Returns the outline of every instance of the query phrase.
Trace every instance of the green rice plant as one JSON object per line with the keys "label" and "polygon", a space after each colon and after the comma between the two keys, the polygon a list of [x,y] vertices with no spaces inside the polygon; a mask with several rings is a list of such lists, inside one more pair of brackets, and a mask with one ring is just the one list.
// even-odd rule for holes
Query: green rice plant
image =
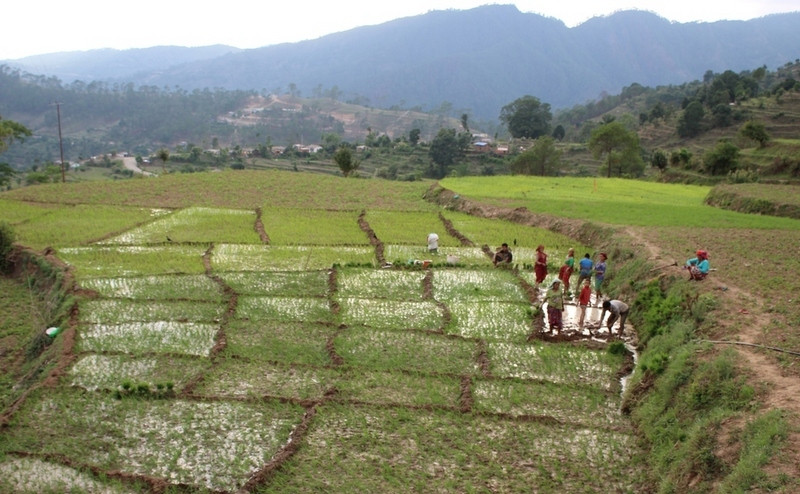
{"label": "green rice plant", "polygon": [[105,390],[115,390],[126,380],[137,382],[146,382],[152,387],[158,388],[158,384],[170,382],[174,384],[170,388],[180,391],[188,381],[200,373],[205,372],[210,366],[210,362],[206,359],[152,356],[142,357],[137,357],[129,355],[105,355],[90,354],[82,356],[68,371],[70,385],[93,391],[100,389]]}
{"label": "green rice plant", "polygon": [[519,342],[525,342],[532,329],[532,318],[530,304],[502,302],[493,300],[479,300],[477,301],[451,301],[447,305],[452,315],[450,323],[446,329],[449,334],[456,334],[468,338],[482,338],[490,340],[507,340]]}
{"label": "green rice plant", "polygon": [[25,202],[14,200],[4,199],[0,199],[0,208],[3,212],[3,220],[13,226],[50,214],[64,207],[59,204],[35,203]]}
{"label": "green rice plant", "polygon": [[393,263],[397,266],[410,267],[414,266],[414,260],[431,260],[434,265],[446,265],[448,257],[455,260],[455,264],[471,266],[473,265],[482,266],[491,266],[491,259],[482,251],[480,247],[439,247],[437,255],[433,255],[428,252],[426,246],[416,246],[392,244],[384,245],[384,258],[389,262]]}
{"label": "green rice plant", "polygon": [[101,492],[109,494],[132,494],[145,491],[147,486],[143,483],[116,480],[107,478],[101,478],[90,472],[86,472],[57,463],[52,463],[42,459],[7,456],[0,464],[0,491],[22,494],[58,493],[71,492]]}
{"label": "green rice plant", "polygon": [[541,177],[504,176],[487,179],[483,177],[470,177],[448,178],[440,181],[440,185],[470,199],[507,208],[524,207],[531,211],[562,217],[620,225],[704,227],[721,228],[748,228],[796,230],[797,220],[744,214],[706,206],[704,201],[711,187],[680,184],[669,184],[613,178]]}
{"label": "green rice plant", "polygon": [[245,319],[253,321],[282,321],[333,322],[333,317],[328,300],[323,298],[275,297],[245,296],[239,298],[236,313],[237,319]]}
{"label": "green rice plant", "polygon": [[407,301],[353,298],[341,298],[339,301],[341,322],[348,325],[364,325],[378,329],[422,329],[435,330],[441,327],[444,322],[442,310],[433,301]]}
{"label": "green rice plant", "polygon": [[223,295],[220,286],[209,277],[205,275],[182,275],[97,278],[88,278],[82,279],[80,284],[83,289],[95,291],[105,297],[147,300],[179,300],[177,299],[216,302],[223,302]]}
{"label": "green rice plant", "polygon": [[617,390],[619,385],[616,376],[623,362],[623,356],[612,354],[604,351],[594,350],[579,346],[560,344],[549,344],[535,341],[527,344],[522,344],[507,342],[488,342],[487,352],[493,375],[499,377],[540,380],[565,385],[584,385],[593,386],[603,390]]}
{"label": "green rice plant", "polygon": [[208,356],[215,343],[219,326],[213,324],[187,323],[171,321],[156,321],[118,324],[99,324],[87,326],[81,329],[77,347],[83,351],[99,352],[114,351],[134,354],[153,353],[174,353],[186,355]]}
{"label": "green rice plant", "polygon": [[390,405],[395,404],[418,407],[425,406],[448,407],[454,408],[459,406],[459,400],[461,393],[461,380],[455,377],[441,376],[432,376],[420,373],[390,372],[384,372],[378,371],[366,372],[362,369],[349,369],[344,371],[337,385],[338,392],[337,397],[343,400],[355,400],[359,402],[365,402]]}
{"label": "green rice plant", "polygon": [[[639,476],[631,459],[636,448],[634,439],[629,435],[595,429],[574,428],[531,422],[511,422],[493,417],[463,415],[449,412],[377,407],[351,407],[329,404],[320,408],[308,432],[304,445],[259,493],[322,492],[476,492],[486,490],[501,492],[584,493],[595,492],[637,492]],[[322,475],[318,472],[338,472],[334,475]]]}
{"label": "green rice plant", "polygon": [[439,235],[439,247],[456,247],[462,245],[458,239],[449,235],[436,212],[381,211],[369,210],[365,217],[370,226],[380,240],[385,243],[408,245],[418,245],[427,251],[427,237],[429,233],[436,231]]}
{"label": "green rice plant", "polygon": [[252,403],[216,401],[207,402],[176,400],[117,400],[106,394],[54,389],[34,395],[15,416],[15,428],[0,445],[0,453],[15,450],[27,451],[34,455],[50,454],[73,458],[107,471],[124,471],[163,479],[172,484],[184,483],[196,490],[236,491],[287,442],[290,432],[300,421],[304,412],[302,407],[276,401]]}
{"label": "green rice plant", "polygon": [[343,298],[384,298],[396,300],[421,300],[423,295],[423,283],[424,273],[416,271],[381,270],[358,268],[342,268],[337,271],[337,295]]}
{"label": "green rice plant", "polygon": [[149,244],[160,244],[166,242],[207,243],[216,242],[239,243],[261,243],[260,238],[254,228],[256,217],[255,211],[249,210],[225,209],[214,208],[191,207],[161,217],[147,224],[100,242],[102,244],[140,245]]}
{"label": "green rice plant", "polygon": [[329,269],[335,264],[353,263],[363,265],[376,265],[374,248],[346,246],[335,247],[327,246],[266,246],[222,244],[215,246],[212,259],[212,265],[216,271],[301,271]]}
{"label": "green rice plant", "polygon": [[403,370],[422,371],[428,373],[460,374],[471,374],[478,371],[478,365],[475,356],[477,349],[476,344],[465,340],[438,335],[407,331],[380,331],[362,328],[351,328],[337,335],[334,341],[336,351],[349,365],[382,370]]}
{"label": "green rice plant", "polygon": [[169,274],[201,274],[205,272],[202,258],[205,252],[205,248],[196,246],[173,245],[169,246],[100,246],[65,248],[58,251],[60,257],[75,268],[78,280],[83,278],[156,275]]}
{"label": "green rice plant", "polygon": [[436,300],[447,303],[462,301],[491,300],[513,302],[528,302],[527,296],[520,286],[518,281],[509,270],[496,269],[476,270],[460,269],[456,270],[435,270],[433,278],[433,295]]}
{"label": "green rice plant", "polygon": [[268,206],[263,209],[261,218],[264,228],[270,240],[270,245],[278,246],[309,245],[369,245],[369,240],[358,224],[359,213],[354,211],[334,211],[318,209],[300,209],[278,208]]}
{"label": "green rice plant", "polygon": [[288,296],[307,297],[322,297],[327,295],[329,274],[325,269],[320,271],[300,271],[278,272],[271,271],[261,272],[226,272],[218,274],[224,283],[239,294],[250,295]]}
{"label": "green rice plant", "polygon": [[550,382],[522,381],[514,379],[503,379],[491,380],[475,379],[472,390],[474,403],[473,408],[476,412],[499,413],[521,416],[538,416],[552,418],[560,422],[600,428],[612,426],[623,426],[628,422],[619,414],[620,400],[618,395],[606,392],[594,386],[567,386]]}
{"label": "green rice plant", "polygon": [[223,304],[192,301],[143,301],[112,299],[83,300],[80,305],[80,320],[85,323],[114,324],[125,322],[167,321],[220,322],[226,308]]}
{"label": "green rice plant", "polygon": [[224,352],[224,356],[243,357],[258,361],[274,361],[288,363],[308,364],[321,366],[331,364],[326,344],[328,339],[333,337],[335,330],[331,325],[318,323],[265,320],[252,321],[235,319],[230,322],[226,332],[227,344]]}
{"label": "green rice plant", "polygon": [[327,390],[337,387],[342,378],[338,371],[323,367],[313,367],[276,364],[255,361],[247,362],[223,359],[205,378],[195,390],[195,394],[231,398],[261,397],[265,396],[290,399],[321,399]]}
{"label": "green rice plant", "polygon": [[76,205],[68,207],[62,206],[43,215],[36,216],[15,226],[21,244],[37,249],[41,249],[49,246],[55,248],[88,244],[110,235],[130,228],[152,217],[153,211],[149,208],[102,205]]}

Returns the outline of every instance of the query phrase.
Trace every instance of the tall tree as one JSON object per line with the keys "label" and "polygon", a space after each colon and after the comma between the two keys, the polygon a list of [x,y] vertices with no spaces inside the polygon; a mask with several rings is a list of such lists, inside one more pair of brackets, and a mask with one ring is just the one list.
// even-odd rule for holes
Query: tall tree
{"label": "tall tree", "polygon": [[702,121],[705,115],[705,111],[702,104],[694,99],[688,104],[679,120],[677,130],[680,137],[693,137],[699,134],[702,129]]}
{"label": "tall tree", "polygon": [[350,148],[346,145],[341,145],[336,151],[333,156],[334,161],[340,169],[345,177],[349,176],[359,168],[360,162],[353,158]]}
{"label": "tall tree", "polygon": [[739,130],[740,135],[746,138],[757,142],[760,148],[764,148],[769,140],[770,138],[763,123],[751,120],[745,123]]}
{"label": "tall tree", "polygon": [[23,125],[11,120],[3,120],[2,116],[0,116],[0,153],[4,152],[13,141],[16,140],[22,141],[24,138],[32,135],[31,131]]}
{"label": "tall tree", "polygon": [[516,138],[537,138],[549,133],[550,124],[549,123],[552,118],[551,108],[548,103],[542,103],[537,97],[526,95],[503,107],[500,114],[499,118],[507,127],[511,135]]}
{"label": "tall tree", "polygon": [[639,174],[643,168],[643,164],[639,150],[639,138],[635,132],[627,130],[623,124],[617,121],[612,122],[601,125],[593,130],[588,146],[596,160],[606,156],[606,161],[608,177],[611,177],[612,169],[618,170],[618,175],[622,177],[623,173]]}
{"label": "tall tree", "polygon": [[466,133],[457,134],[455,129],[441,128],[430,144],[429,155],[434,164],[438,165],[438,169],[435,173],[436,178],[442,178],[447,175],[449,169],[456,161],[464,156],[470,143],[470,136]]}
{"label": "tall tree", "polygon": [[561,167],[561,158],[562,152],[555,147],[555,142],[552,137],[546,136],[538,139],[534,145],[516,157],[510,166],[512,172],[527,175],[535,175],[546,176],[556,174]]}

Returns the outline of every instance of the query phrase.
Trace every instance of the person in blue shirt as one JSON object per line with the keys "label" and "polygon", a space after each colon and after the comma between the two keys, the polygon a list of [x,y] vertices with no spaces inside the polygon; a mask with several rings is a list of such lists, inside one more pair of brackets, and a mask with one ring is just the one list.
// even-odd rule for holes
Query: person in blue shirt
{"label": "person in blue shirt", "polygon": [[708,258],[708,253],[704,250],[698,250],[696,253],[696,257],[687,260],[685,267],[689,272],[689,280],[699,281],[704,279],[707,275],[710,269],[710,264]]}
{"label": "person in blue shirt", "polygon": [[579,295],[578,291],[581,289],[582,284],[584,280],[590,280],[592,272],[594,268],[594,263],[592,262],[590,254],[586,253],[583,259],[579,260],[579,277],[576,286],[576,299]]}

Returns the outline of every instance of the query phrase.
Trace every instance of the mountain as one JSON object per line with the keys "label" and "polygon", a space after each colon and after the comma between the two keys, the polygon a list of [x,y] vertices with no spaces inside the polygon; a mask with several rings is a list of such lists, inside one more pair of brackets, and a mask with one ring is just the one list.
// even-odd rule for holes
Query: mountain
{"label": "mountain", "polygon": [[[535,14],[522,13],[513,5],[490,5],[467,10],[435,11],[374,26],[367,26],[306,41],[240,51],[226,46],[189,49],[174,56],[148,57],[147,64],[132,60],[135,54],[147,55],[147,50],[86,52],[81,62],[53,61],[51,73],[68,83],[71,77],[85,81],[99,77],[109,81],[188,89],[219,88],[279,92],[291,87],[303,95],[333,89],[346,99],[384,108],[391,106],[432,110],[450,106],[454,113],[468,113],[480,119],[496,119],[504,105],[528,93],[558,109],[597,99],[602,93],[616,93],[633,82],[648,86],[679,84],[701,78],[706,71],[750,70],[763,66],[774,68],[800,57],[800,13],[778,14],[747,21],[722,21],[710,23],[673,23],[646,11],[624,11],[591,20],[569,29],[561,21]],[[30,72],[34,63],[24,59],[14,62],[17,67]]]}

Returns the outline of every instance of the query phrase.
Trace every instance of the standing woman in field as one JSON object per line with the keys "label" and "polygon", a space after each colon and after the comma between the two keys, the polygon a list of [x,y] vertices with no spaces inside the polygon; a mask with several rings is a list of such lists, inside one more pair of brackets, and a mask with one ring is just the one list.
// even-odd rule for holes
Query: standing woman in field
{"label": "standing woman in field", "polygon": [[594,265],[595,279],[596,304],[599,308],[602,302],[602,286],[607,267],[606,264],[607,257],[606,253],[602,252],[599,255],[599,261]]}
{"label": "standing woman in field", "polygon": [[547,314],[550,331],[556,330],[560,333],[563,326],[562,314],[564,305],[563,304],[563,293],[561,287],[561,283],[559,279],[555,279],[552,283],[546,294],[547,310]]}
{"label": "standing woman in field", "polygon": [[570,289],[570,278],[573,273],[574,267],[574,248],[569,248],[568,253],[563,265],[561,266],[558,277],[562,282],[563,286],[563,290],[567,295],[571,295],[569,291]]}
{"label": "standing woman in field", "polygon": [[539,285],[542,283],[547,275],[547,255],[544,251],[544,245],[538,245],[536,249],[536,260],[534,265],[535,281],[535,288],[538,290]]}

